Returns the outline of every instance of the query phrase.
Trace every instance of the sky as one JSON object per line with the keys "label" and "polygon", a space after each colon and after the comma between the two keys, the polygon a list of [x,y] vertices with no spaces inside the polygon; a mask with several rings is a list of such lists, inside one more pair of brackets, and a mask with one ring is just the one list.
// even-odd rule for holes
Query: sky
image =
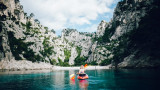
{"label": "sky", "polygon": [[120,0],[20,0],[20,2],[23,6],[24,12],[26,12],[29,16],[31,12],[32,13],[35,15],[34,18],[39,20],[41,24],[49,28],[49,29],[53,29],[55,30],[57,35],[61,35],[61,31],[66,28],[75,29],[76,29],[80,32],[96,32],[97,28],[97,27],[102,20],[104,20],[107,22],[109,22],[113,16],[114,8],[116,7],[117,3]]}

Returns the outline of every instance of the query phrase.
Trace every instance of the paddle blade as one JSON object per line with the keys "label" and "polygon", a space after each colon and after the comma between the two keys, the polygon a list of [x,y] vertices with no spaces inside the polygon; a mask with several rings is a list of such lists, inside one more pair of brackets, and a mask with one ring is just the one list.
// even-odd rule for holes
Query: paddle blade
{"label": "paddle blade", "polygon": [[85,63],[84,68],[87,68],[87,64],[86,65]]}
{"label": "paddle blade", "polygon": [[70,79],[75,79],[75,76],[74,76]]}
{"label": "paddle blade", "polygon": [[74,73],[73,75],[72,73],[70,76],[70,79],[74,79],[75,77]]}

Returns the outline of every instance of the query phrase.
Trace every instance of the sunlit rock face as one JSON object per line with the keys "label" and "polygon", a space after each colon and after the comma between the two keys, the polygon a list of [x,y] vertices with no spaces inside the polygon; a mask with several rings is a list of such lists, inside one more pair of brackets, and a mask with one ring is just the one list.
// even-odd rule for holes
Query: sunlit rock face
{"label": "sunlit rock face", "polygon": [[81,56],[88,56],[88,52],[92,44],[91,38],[92,34],[91,33],[79,32],[77,30],[69,29],[64,29],[62,32],[62,39],[69,41],[67,42],[73,44],[75,46],[81,47],[82,51],[81,52]]}
{"label": "sunlit rock face", "polygon": [[[1,30],[0,35],[1,45],[0,56],[0,60],[9,60],[13,59],[20,60],[28,60],[36,62],[36,61],[42,61],[49,62],[50,59],[53,59],[48,55],[44,56],[42,52],[44,51],[44,44],[48,43],[46,44],[53,46],[51,43],[52,43],[52,38],[57,37],[55,33],[48,30],[49,29],[43,26],[34,19],[32,15],[28,16],[27,15],[23,10],[23,6],[21,4],[20,6],[19,0],[1,0],[0,3],[2,5],[0,13],[1,18],[0,25]],[[44,41],[47,37],[48,38],[46,43],[44,43]],[[39,60],[38,59],[39,57]]]}
{"label": "sunlit rock face", "polygon": [[104,35],[106,27],[108,26],[108,23],[103,20],[102,20],[98,27],[97,28],[96,34],[98,38],[99,37],[100,37]]}

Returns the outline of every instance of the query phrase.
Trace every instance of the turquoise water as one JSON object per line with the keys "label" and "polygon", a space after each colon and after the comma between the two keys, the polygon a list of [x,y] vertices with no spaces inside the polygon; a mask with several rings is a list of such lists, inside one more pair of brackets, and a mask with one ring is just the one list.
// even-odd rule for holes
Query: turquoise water
{"label": "turquoise water", "polygon": [[157,90],[159,89],[160,90],[160,83],[159,85],[160,77],[160,72],[157,70],[87,70],[86,73],[88,74],[89,78],[90,79],[84,80],[80,80],[74,79],[76,80],[71,80],[69,79],[69,75],[78,72],[73,70],[70,71],[66,70],[62,70],[62,71],[42,72],[33,73],[33,72],[28,74],[20,73],[13,74],[15,73],[8,73],[10,74],[2,73],[0,75],[0,90],[82,90],[86,89],[91,90]]}

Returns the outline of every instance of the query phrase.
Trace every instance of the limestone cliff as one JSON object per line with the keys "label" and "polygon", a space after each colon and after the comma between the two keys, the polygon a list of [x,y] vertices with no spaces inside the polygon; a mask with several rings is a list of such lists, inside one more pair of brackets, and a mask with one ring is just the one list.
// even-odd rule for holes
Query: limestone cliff
{"label": "limestone cliff", "polygon": [[51,45],[52,38],[57,37],[54,32],[50,31],[47,27],[42,26],[38,20],[33,18],[33,14],[32,13],[29,17],[23,10],[23,6],[21,4],[20,6],[19,0],[11,0],[7,1],[5,0],[1,0],[0,3],[1,7],[0,8],[1,9],[0,14],[1,21],[0,22],[0,60],[8,60],[6,61],[15,60],[29,60],[33,62],[49,62],[53,59],[50,56],[53,51],[52,49],[54,48],[52,44]]}

